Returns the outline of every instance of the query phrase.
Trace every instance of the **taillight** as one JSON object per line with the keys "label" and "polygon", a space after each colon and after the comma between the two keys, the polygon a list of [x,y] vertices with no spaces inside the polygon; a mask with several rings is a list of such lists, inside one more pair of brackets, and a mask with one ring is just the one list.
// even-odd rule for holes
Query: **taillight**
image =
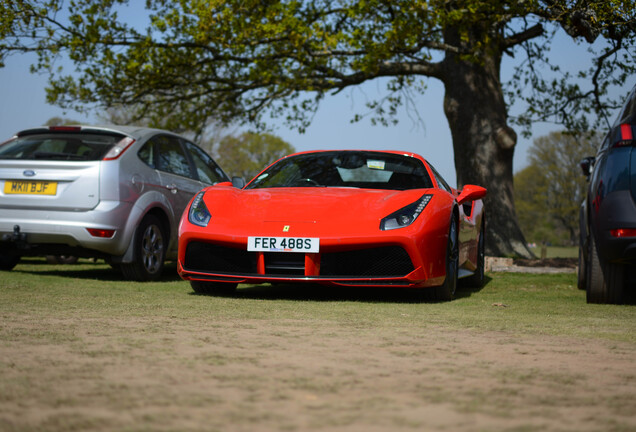
{"label": "taillight", "polygon": [[618,141],[614,145],[614,147],[618,147],[629,146],[634,144],[634,136],[632,128],[632,125],[628,124],[620,124],[620,136]]}
{"label": "taillight", "polygon": [[125,137],[113,146],[104,157],[103,160],[112,160],[116,159],[122,155],[135,141],[134,139],[129,137]]}
{"label": "taillight", "polygon": [[90,235],[94,237],[105,238],[110,238],[114,236],[115,230],[109,229],[102,229],[86,228]]}
{"label": "taillight", "polygon": [[615,229],[610,231],[610,232],[612,236],[617,238],[628,237],[636,237],[636,229],[622,228],[624,229]]}

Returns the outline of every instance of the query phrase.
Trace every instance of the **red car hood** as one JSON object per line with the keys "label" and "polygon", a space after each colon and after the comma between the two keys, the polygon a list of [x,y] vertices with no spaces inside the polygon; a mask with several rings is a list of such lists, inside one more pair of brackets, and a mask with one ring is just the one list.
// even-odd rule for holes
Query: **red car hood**
{"label": "red car hood", "polygon": [[349,235],[368,235],[373,232],[380,232],[380,220],[393,212],[417,200],[425,193],[434,193],[434,190],[418,190],[398,191],[340,188],[277,188],[240,190],[233,188],[221,188],[211,187],[205,196],[204,200],[212,216],[208,229],[215,232],[236,235],[291,236],[331,236],[345,233]]}

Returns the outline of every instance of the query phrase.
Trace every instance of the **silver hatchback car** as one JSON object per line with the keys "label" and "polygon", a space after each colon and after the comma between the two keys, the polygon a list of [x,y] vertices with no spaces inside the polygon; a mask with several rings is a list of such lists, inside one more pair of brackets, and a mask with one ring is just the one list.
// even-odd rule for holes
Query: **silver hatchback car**
{"label": "silver hatchback car", "polygon": [[0,146],[0,270],[11,270],[23,256],[69,255],[104,259],[115,268],[120,268],[126,279],[144,281],[159,279],[166,259],[175,259],[177,254],[177,228],[181,215],[192,196],[208,185],[229,181],[228,176],[204,151],[183,137],[162,130],[134,127],[59,126],[35,128],[22,131]]}

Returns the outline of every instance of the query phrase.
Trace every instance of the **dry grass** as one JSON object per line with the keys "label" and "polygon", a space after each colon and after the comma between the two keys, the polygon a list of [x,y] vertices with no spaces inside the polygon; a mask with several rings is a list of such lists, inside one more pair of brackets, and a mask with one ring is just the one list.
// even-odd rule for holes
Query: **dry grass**
{"label": "dry grass", "polygon": [[235,298],[195,296],[187,284],[170,275],[158,283],[139,284],[121,281],[106,265],[87,263],[74,266],[50,266],[35,260],[0,274],[0,431],[365,431],[426,430],[469,431],[623,431],[636,430],[636,311],[634,306],[586,305],[583,293],[575,289],[575,275],[538,275],[492,274],[482,290],[465,291],[452,303],[422,303],[408,292],[377,290],[338,290],[303,286],[241,287]]}

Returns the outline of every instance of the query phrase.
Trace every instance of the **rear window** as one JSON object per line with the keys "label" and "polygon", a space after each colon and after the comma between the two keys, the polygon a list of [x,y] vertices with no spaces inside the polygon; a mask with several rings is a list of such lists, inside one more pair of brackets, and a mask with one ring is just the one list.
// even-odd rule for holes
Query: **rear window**
{"label": "rear window", "polygon": [[22,136],[7,142],[0,147],[0,159],[39,160],[63,160],[88,161],[101,160],[113,145],[120,141],[125,136],[121,135],[113,135],[82,133],[45,133]]}

